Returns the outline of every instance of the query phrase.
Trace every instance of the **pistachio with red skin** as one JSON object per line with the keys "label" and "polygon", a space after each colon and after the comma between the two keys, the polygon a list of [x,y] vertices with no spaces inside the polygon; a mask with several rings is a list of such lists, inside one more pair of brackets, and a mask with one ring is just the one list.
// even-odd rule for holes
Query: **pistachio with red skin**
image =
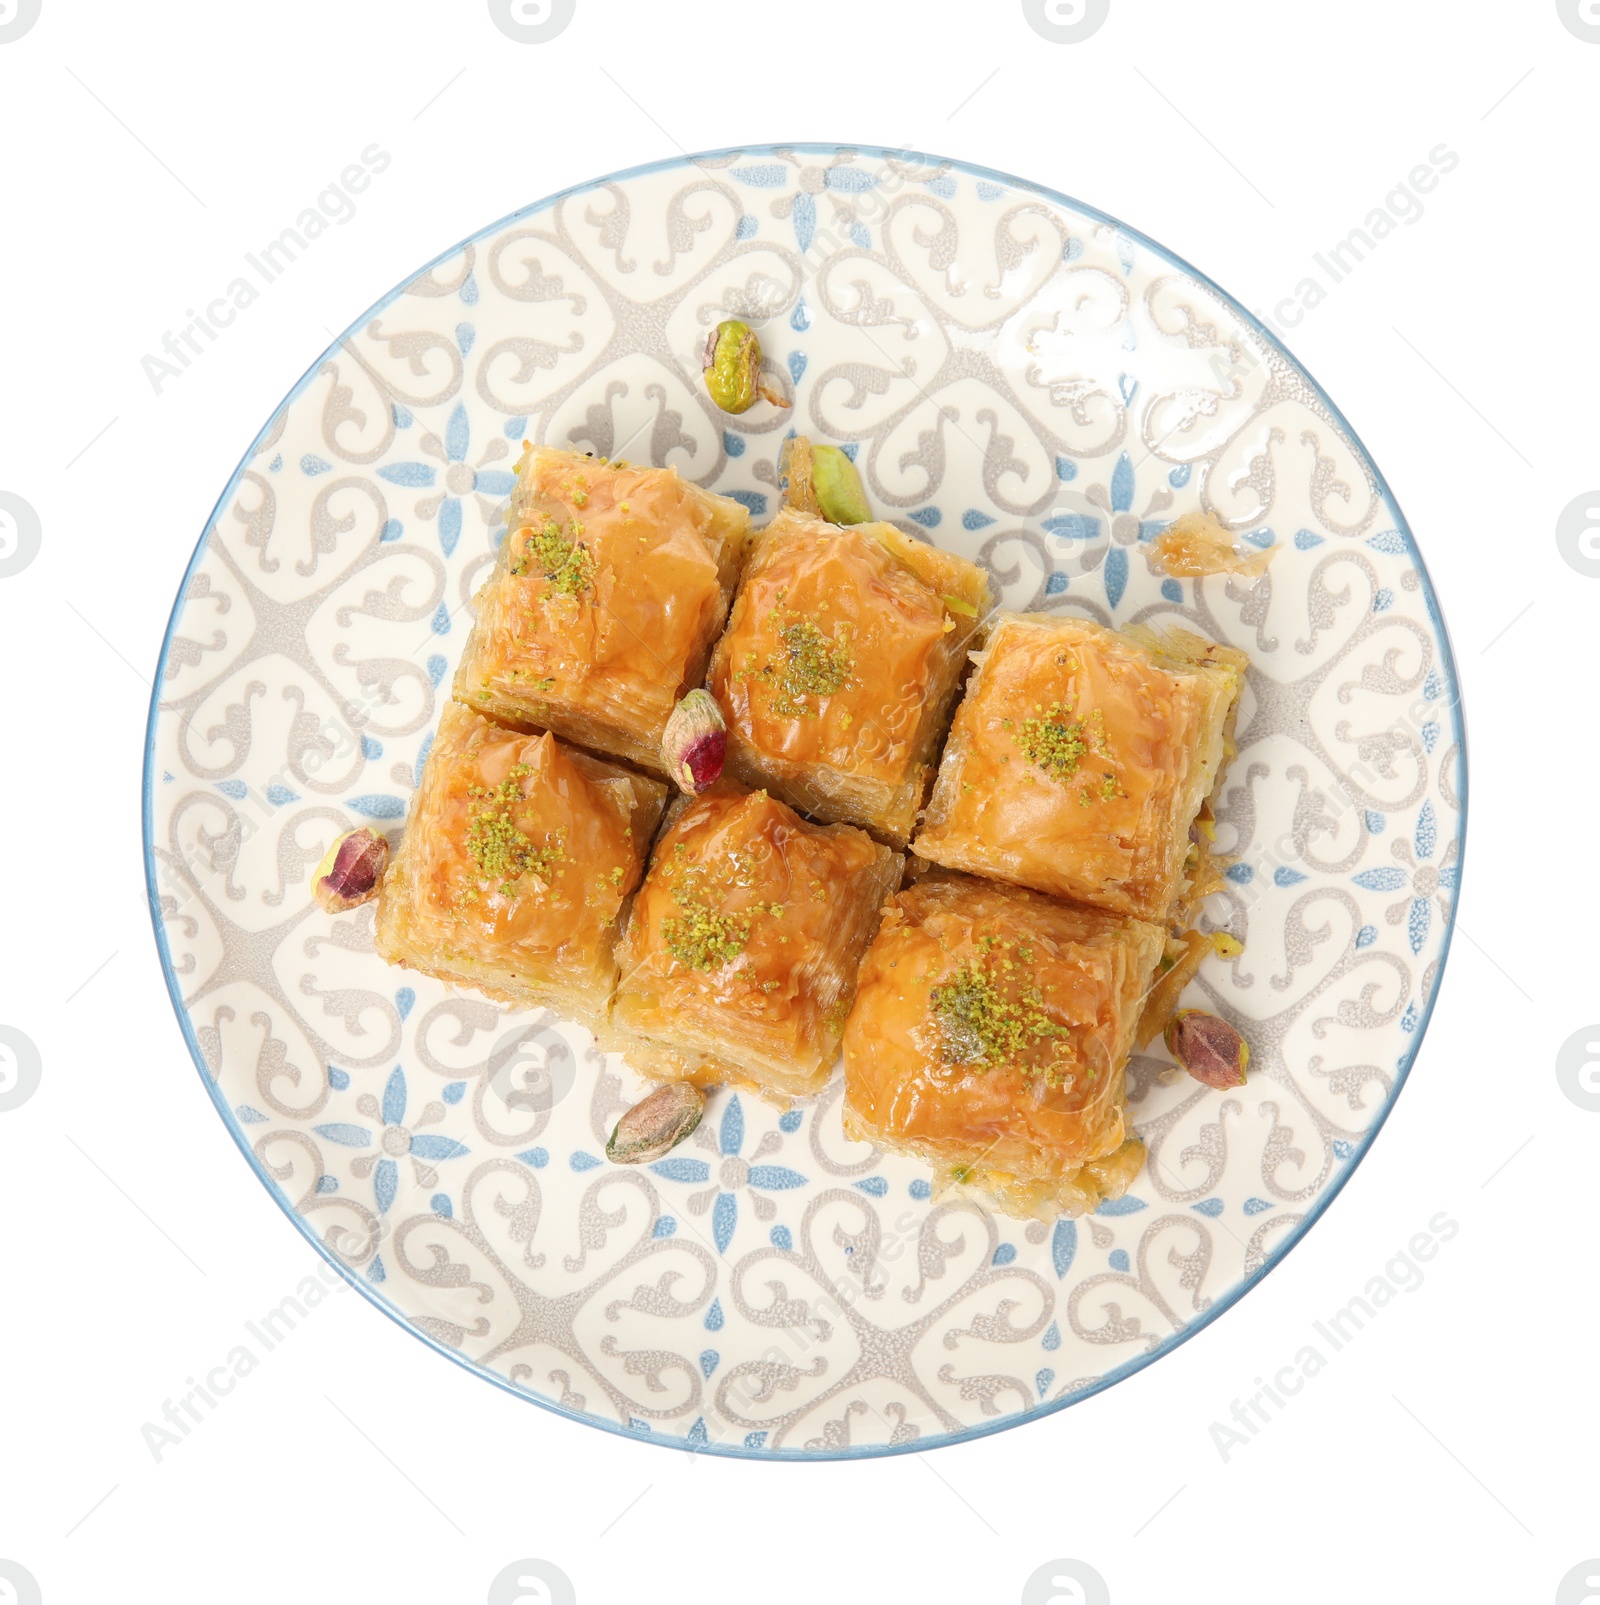
{"label": "pistachio with red skin", "polygon": [[361,905],[375,896],[389,857],[389,844],[386,838],[365,827],[344,834],[336,841],[318,866],[313,878],[313,896],[320,907],[329,913],[341,913]]}
{"label": "pistachio with red skin", "polygon": [[703,375],[709,395],[718,407],[731,414],[739,414],[749,409],[758,397],[786,409],[791,403],[763,381],[761,367],[762,355],[759,341],[754,331],[743,321],[730,319],[719,323],[708,335],[702,358]]}
{"label": "pistachio with red skin", "polygon": [[726,726],[722,711],[715,698],[702,688],[690,691],[678,702],[664,729],[661,746],[663,764],[671,778],[689,795],[698,795],[714,784],[721,775],[726,753]]}
{"label": "pistachio with red skin", "polygon": [[690,1135],[699,1124],[705,1109],[705,1095],[699,1087],[687,1082],[669,1082],[659,1087],[623,1115],[614,1128],[606,1147],[607,1157],[617,1164],[642,1164],[658,1159]]}
{"label": "pistachio with red skin", "polygon": [[1164,1030],[1163,1041],[1180,1067],[1195,1079],[1212,1088],[1224,1090],[1245,1084],[1249,1055],[1249,1045],[1228,1022],[1206,1011],[1187,1009],[1177,1012]]}

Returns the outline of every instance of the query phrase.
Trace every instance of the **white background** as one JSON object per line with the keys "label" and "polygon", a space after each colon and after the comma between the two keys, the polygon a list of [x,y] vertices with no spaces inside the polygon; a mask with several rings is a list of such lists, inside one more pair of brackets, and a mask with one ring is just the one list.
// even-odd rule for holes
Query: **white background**
{"label": "white background", "polygon": [[[5,920],[0,1019],[38,1044],[43,1084],[0,1124],[0,1556],[28,1568],[45,1600],[482,1601],[501,1568],[525,1556],[559,1565],[582,1601],[1018,1600],[1035,1569],[1059,1556],[1093,1565],[1116,1602],[1551,1601],[1568,1570],[1600,1551],[1595,1479],[1596,1156],[1600,1119],[1561,1095],[1553,1060],[1596,1007],[1593,648],[1600,584],[1564,564],[1553,534],[1562,507],[1598,485],[1595,161],[1600,48],[1563,27],[1554,0],[1348,0],[1336,7],[1269,0],[1119,0],[1088,42],[1046,43],[1012,0],[942,3],[578,0],[575,21],[550,44],[511,43],[479,0],[253,5],[45,0],[38,25],[0,50],[0,484],[33,504],[44,528],[38,560],[0,583]],[[1473,791],[1458,938],[1411,1082],[1369,1157],[1308,1239],[1235,1309],[1156,1366],[1071,1410],[980,1442],[890,1461],[792,1466],[716,1460],[619,1440],[520,1403],[439,1358],[353,1293],[338,1292],[158,1464],[140,1430],[318,1264],[242,1161],[203,1094],[165,997],[144,901],[138,795],[149,681],[182,569],[236,460],[301,370],[374,299],[457,238],[553,189],[677,151],[789,138],[899,143],[1024,174],[1120,216],[1198,265],[1250,307],[1270,310],[1441,141],[1461,160],[1405,224],[1285,336],[1363,436],[1415,529],[1446,611],[1466,691]],[[139,364],[373,141],[394,155],[350,222],[331,229],[159,397]],[[1461,1224],[1416,1291],[1401,1295],[1226,1464],[1209,1432],[1441,1210]]]}

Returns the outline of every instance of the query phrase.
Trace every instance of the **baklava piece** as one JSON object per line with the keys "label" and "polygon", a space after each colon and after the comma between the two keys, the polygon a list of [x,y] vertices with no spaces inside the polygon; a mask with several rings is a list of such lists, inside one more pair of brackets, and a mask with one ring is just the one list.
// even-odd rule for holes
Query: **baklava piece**
{"label": "baklava piece", "polygon": [[941,865],[997,878],[1148,921],[1181,923],[1220,881],[1208,852],[1211,796],[1232,753],[1232,729],[1248,660],[1244,654],[1179,629],[1113,631],[1085,621],[1054,616],[1001,614],[990,629],[956,715],[914,851]]}
{"label": "baklava piece", "polygon": [[595,1028],[601,1025],[616,978],[615,941],[631,896],[642,877],[651,839],[666,804],[666,786],[569,747],[550,734],[528,735],[504,729],[458,703],[446,706],[407,823],[404,838],[381,883],[375,928],[376,951],[388,960],[523,1006],[544,1005]]}
{"label": "baklava piece", "polygon": [[930,1161],[941,1193],[959,1190],[1010,1215],[1048,1220],[1093,1210],[1101,1201],[1121,1196],[1143,1165],[1144,1147],[1128,1128],[1125,1105],[1125,1067],[1145,992],[1165,946],[1165,933],[1155,925],[1065,904],[1023,889],[934,870],[894,897],[861,967],[857,996],[844,1033],[845,1131],[855,1138]]}
{"label": "baklava piece", "polygon": [[725,782],[704,795],[675,802],[617,951],[621,969],[608,1043],[650,1078],[742,1083],[778,1099],[817,1092],[833,1069],[862,954],[872,937],[882,904],[899,883],[902,858],[855,827],[811,825],[766,792],[744,793]]}
{"label": "baklava piece", "polygon": [[661,773],[660,736],[680,694],[701,684],[713,644],[725,621],[748,531],[748,510],[737,501],[705,492],[670,469],[640,468],[540,446],[528,446],[520,460],[504,538],[494,570],[475,598],[477,619],[455,678],[454,696],[506,723],[553,730],[565,739]]}
{"label": "baklava piece", "polygon": [[927,791],[949,710],[964,670],[967,644],[989,600],[986,576],[978,566],[878,522],[843,528],[786,508],[755,539],[727,629],[713,657],[709,684],[727,719],[728,773],[745,785],[764,788],[820,820],[852,822],[903,848]]}

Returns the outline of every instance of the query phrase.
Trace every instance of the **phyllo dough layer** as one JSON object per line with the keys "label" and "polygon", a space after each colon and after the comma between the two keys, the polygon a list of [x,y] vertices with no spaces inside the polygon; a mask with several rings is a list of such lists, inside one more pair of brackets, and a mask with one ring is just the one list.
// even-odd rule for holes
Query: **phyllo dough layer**
{"label": "phyllo dough layer", "polygon": [[669,469],[640,468],[531,445],[519,463],[506,534],[492,575],[475,597],[477,619],[455,678],[454,696],[508,723],[552,729],[565,738],[661,774],[660,737],[678,696],[701,683],[711,649],[725,620],[748,530],[748,510],[737,501],[707,493]]}
{"label": "phyllo dough layer", "polygon": [[622,1051],[642,1073],[668,1079],[737,1080],[777,1095],[803,1095],[817,1091],[832,1071],[859,964],[885,899],[900,881],[901,857],[850,825],[814,826],[764,792],[744,793],[725,783],[710,793],[675,803],[618,949],[621,972],[607,1045]]}
{"label": "phyllo dough layer", "polygon": [[614,946],[622,915],[643,873],[650,841],[666,804],[666,786],[569,747],[549,733],[530,735],[504,729],[457,702],[446,706],[407,823],[404,840],[382,880],[375,929],[376,950],[387,959],[524,1006],[546,1005],[596,1028],[602,1021],[616,977]]}
{"label": "phyllo dough layer", "polygon": [[895,896],[861,965],[856,999],[844,1033],[845,1129],[851,1136],[932,1161],[941,1186],[962,1185],[1007,1213],[1044,1219],[1082,1212],[1124,1191],[1142,1164],[1144,1149],[1125,1124],[1124,1071],[1145,991],[1165,946],[1164,932],[1154,925],[1070,905],[1015,887],[935,870]]}
{"label": "phyllo dough layer", "polygon": [[965,648],[988,599],[986,576],[976,565],[877,522],[842,528],[785,508],[755,539],[727,629],[714,654],[709,683],[728,720],[728,771],[745,785],[767,789],[817,818],[858,824],[903,848],[925,796],[948,711],[965,665]]}
{"label": "phyllo dough layer", "polygon": [[952,726],[915,852],[942,865],[995,877],[1159,923],[1183,916],[1192,897],[1208,886],[1204,847],[1189,836],[1231,750],[1232,723],[1247,664],[1245,655],[1181,630],[1116,632],[1085,621],[1044,615],[1001,614],[990,629]]}

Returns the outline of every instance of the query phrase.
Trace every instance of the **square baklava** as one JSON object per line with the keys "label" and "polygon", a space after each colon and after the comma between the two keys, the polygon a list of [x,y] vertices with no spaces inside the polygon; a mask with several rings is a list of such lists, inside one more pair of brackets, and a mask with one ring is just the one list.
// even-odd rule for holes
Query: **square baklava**
{"label": "square baklava", "polygon": [[844,1034],[845,1130],[854,1138],[931,1161],[941,1192],[957,1188],[1009,1214],[1046,1219],[1083,1212],[1124,1192],[1143,1162],[1144,1147],[1128,1130],[1124,1071],[1146,990],[1165,947],[1165,933],[1155,925],[1071,905],[1017,887],[934,870],[893,897],[861,966],[856,997]]}
{"label": "square baklava", "polygon": [[528,446],[520,460],[503,543],[492,574],[474,598],[477,618],[454,681],[456,698],[507,723],[553,730],[563,738],[661,774],[660,737],[679,695],[701,683],[711,651],[725,620],[748,533],[748,510],[739,502],[706,492],[669,469],[641,468],[541,446]]}
{"label": "square baklava", "polygon": [[706,794],[674,803],[618,949],[620,974],[607,1046],[620,1050],[641,1073],[656,1078],[738,1082],[776,1098],[819,1091],[834,1066],[860,959],[875,930],[882,903],[900,882],[901,856],[851,825],[812,825],[766,792],[745,793],[725,782]]}
{"label": "square baklava", "polygon": [[820,820],[852,822],[903,848],[925,797],[948,713],[965,667],[966,646],[989,599],[986,575],[978,566],[879,522],[840,527],[786,508],[754,540],[726,632],[713,657],[709,683],[727,718],[727,769],[743,785],[764,788]]}
{"label": "square baklava", "polygon": [[1001,614],[989,629],[953,724],[914,851],[940,865],[1009,881],[1123,914],[1163,923],[1188,917],[1197,898],[1217,884],[1204,837],[1209,800],[1232,749],[1232,727],[1248,661],[1243,653],[1179,629],[1114,631],[1087,621],[1053,616]]}
{"label": "square baklava", "polygon": [[550,733],[528,734],[502,728],[458,702],[446,706],[409,814],[403,840],[381,883],[375,927],[376,951],[389,960],[523,1006],[545,1005],[595,1028],[602,1022],[616,977],[615,941],[629,901],[643,874],[650,842],[666,804],[666,786],[568,746]]}

